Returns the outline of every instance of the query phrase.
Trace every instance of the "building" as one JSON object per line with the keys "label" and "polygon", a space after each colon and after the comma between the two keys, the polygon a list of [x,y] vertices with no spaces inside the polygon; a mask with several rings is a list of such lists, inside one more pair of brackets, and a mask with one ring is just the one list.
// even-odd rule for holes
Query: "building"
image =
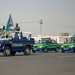
{"label": "building", "polygon": [[[59,43],[62,44],[66,42],[71,36],[63,36],[59,35],[61,36],[42,36],[42,38],[50,38],[56,40],[58,44]],[[33,37],[35,40],[35,42],[39,42],[37,41],[41,40],[41,35],[36,36],[38,37]]]}

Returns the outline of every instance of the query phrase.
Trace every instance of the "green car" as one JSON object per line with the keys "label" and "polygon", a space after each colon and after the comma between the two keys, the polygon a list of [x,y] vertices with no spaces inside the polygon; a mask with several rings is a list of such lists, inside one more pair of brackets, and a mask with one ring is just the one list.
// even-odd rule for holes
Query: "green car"
{"label": "green car", "polygon": [[67,51],[72,52],[70,51],[75,52],[75,37],[71,37],[70,40],[68,40],[65,44],[64,43],[61,47],[62,54],[63,53]]}
{"label": "green car", "polygon": [[58,44],[55,40],[49,39],[51,40],[43,40],[39,43],[33,45],[32,53],[33,52],[34,53],[38,51],[42,51],[46,53],[46,52],[54,50],[56,52],[58,52],[60,48],[60,44]]}

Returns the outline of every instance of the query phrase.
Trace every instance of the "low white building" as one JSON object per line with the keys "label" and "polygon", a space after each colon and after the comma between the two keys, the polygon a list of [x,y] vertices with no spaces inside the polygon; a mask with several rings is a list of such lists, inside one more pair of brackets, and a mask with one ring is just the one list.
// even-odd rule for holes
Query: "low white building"
{"label": "low white building", "polygon": [[[66,42],[71,36],[42,36],[42,38],[49,38],[53,39],[57,41],[57,43],[60,43],[61,44]],[[39,42],[37,41],[41,40],[41,36],[39,34],[37,37],[33,37],[35,40],[35,42]]]}

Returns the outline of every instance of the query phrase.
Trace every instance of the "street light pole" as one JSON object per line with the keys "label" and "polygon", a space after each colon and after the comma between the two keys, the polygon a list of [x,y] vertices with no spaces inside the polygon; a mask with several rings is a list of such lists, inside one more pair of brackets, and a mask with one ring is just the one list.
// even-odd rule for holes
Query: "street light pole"
{"label": "street light pole", "polygon": [[42,38],[42,24],[43,24],[41,19],[40,21],[40,30],[41,40]]}

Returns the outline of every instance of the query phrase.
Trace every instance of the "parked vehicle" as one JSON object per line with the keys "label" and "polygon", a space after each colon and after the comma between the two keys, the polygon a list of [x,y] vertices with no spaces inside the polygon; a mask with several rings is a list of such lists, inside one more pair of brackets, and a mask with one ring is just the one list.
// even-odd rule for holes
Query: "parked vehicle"
{"label": "parked vehicle", "polygon": [[[27,37],[23,36],[23,32],[18,31],[13,33],[14,35],[11,37],[13,38],[0,38],[0,52],[2,52],[4,56],[6,56],[15,55],[17,51],[18,52],[23,52],[25,56],[26,55],[29,55],[31,51],[32,47],[32,46],[34,43],[34,39],[32,38],[28,39]],[[12,34],[12,33],[11,32],[11,34]]]}
{"label": "parked vehicle", "polygon": [[60,48],[60,44],[58,44],[55,40],[49,39],[51,40],[43,40],[39,43],[34,44],[33,47],[32,52],[34,53],[38,51],[44,51],[42,52],[47,53],[49,51],[53,51],[58,52]]}
{"label": "parked vehicle", "polygon": [[71,37],[66,43],[61,46],[61,49],[62,53],[66,53],[64,52],[69,51],[75,52],[75,37]]}

